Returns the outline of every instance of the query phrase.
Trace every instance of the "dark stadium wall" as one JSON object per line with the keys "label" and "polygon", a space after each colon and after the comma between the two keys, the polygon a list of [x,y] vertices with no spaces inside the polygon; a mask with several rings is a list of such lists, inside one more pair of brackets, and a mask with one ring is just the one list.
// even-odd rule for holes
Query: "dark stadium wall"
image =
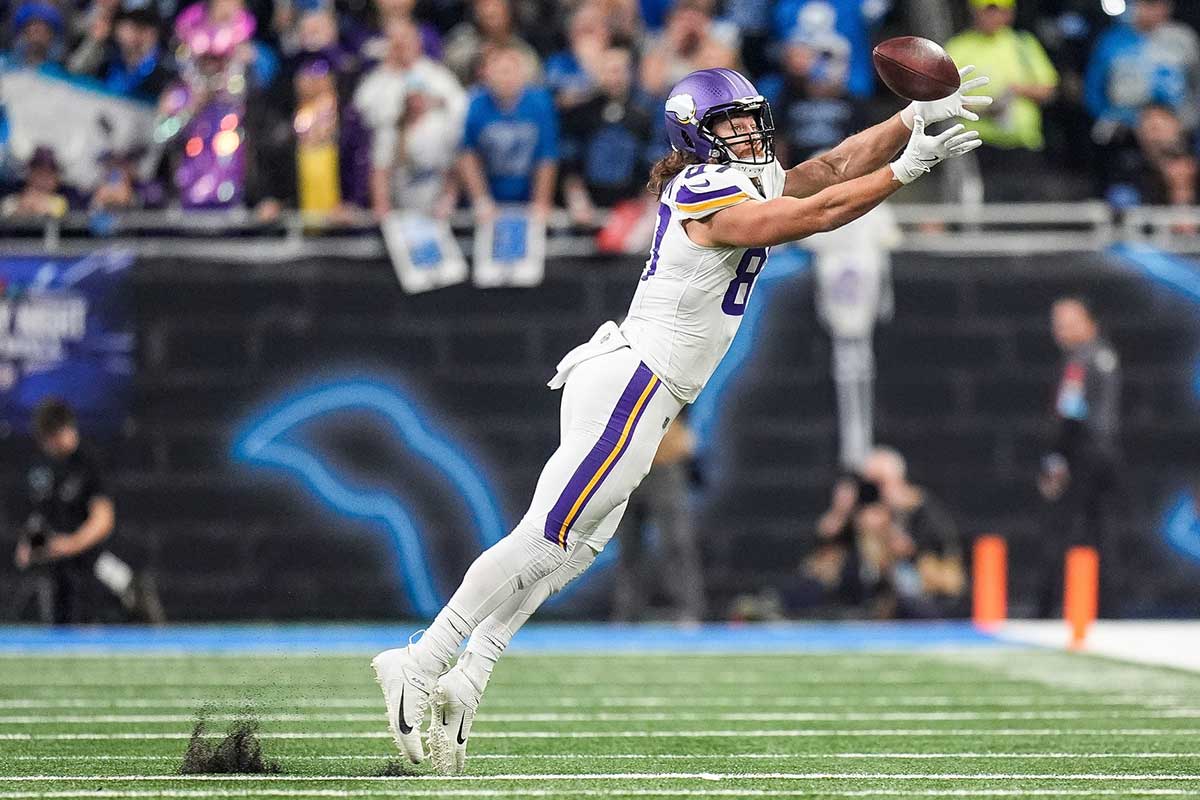
{"label": "dark stadium wall", "polygon": [[[541,465],[556,444],[558,395],[544,388],[557,360],[604,320],[624,313],[642,264],[636,259],[554,260],[538,289],[481,291],[464,286],[406,297],[386,262],[345,260],[253,265],[145,259],[134,270],[140,356],[133,422],[120,440],[107,443],[123,553],[156,569],[168,613],[176,619],[411,618],[451,592],[472,557],[520,516]],[[931,487],[951,508],[966,537],[993,530],[1009,537],[1013,610],[1028,608],[1041,545],[1034,482],[1058,367],[1046,320],[1052,298],[1064,293],[1088,294],[1124,361],[1127,526],[1105,556],[1120,564],[1120,614],[1195,614],[1200,565],[1165,543],[1162,517],[1200,473],[1200,410],[1192,384],[1200,330],[1192,305],[1102,255],[970,258],[906,254],[895,258],[897,319],[877,332],[877,437],[907,455],[914,479]],[[723,615],[732,596],[787,577],[811,545],[814,519],[826,506],[837,451],[828,341],[815,319],[809,278],[802,271],[779,282],[754,332],[753,351],[721,401],[698,507],[712,614]],[[601,568],[551,613],[575,616],[605,616],[609,575]],[[5,458],[3,477],[10,494],[20,480],[19,457]]]}

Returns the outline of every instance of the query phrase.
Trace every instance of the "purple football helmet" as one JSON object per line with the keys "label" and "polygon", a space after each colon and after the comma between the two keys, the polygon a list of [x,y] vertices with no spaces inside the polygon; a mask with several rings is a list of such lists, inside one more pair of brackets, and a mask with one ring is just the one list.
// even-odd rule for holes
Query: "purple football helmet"
{"label": "purple football helmet", "polygon": [[[673,149],[693,154],[703,163],[729,163],[755,176],[774,159],[773,120],[768,103],[747,78],[730,69],[715,68],[692,72],[674,86],[665,105],[665,117],[668,134]],[[729,136],[717,136],[712,129],[714,124],[722,120],[732,123],[732,117],[747,114],[754,116],[758,130]],[[744,143],[752,143],[751,160],[736,158],[733,148]]]}

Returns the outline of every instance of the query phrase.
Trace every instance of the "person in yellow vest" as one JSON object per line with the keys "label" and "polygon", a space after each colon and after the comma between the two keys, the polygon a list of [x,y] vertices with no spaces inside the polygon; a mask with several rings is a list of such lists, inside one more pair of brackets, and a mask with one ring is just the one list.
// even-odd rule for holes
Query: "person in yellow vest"
{"label": "person in yellow vest", "polygon": [[956,63],[962,65],[974,64],[991,78],[991,84],[982,90],[996,99],[991,106],[981,110],[978,122],[965,122],[968,128],[978,130],[984,144],[978,153],[989,199],[1000,200],[1038,199],[1030,196],[1028,173],[1045,167],[1041,154],[1044,144],[1041,107],[1054,97],[1059,81],[1058,74],[1041,44],[1031,33],[1014,30],[1012,26],[1016,13],[1015,0],[968,0],[973,14],[973,27],[951,38],[946,48]]}

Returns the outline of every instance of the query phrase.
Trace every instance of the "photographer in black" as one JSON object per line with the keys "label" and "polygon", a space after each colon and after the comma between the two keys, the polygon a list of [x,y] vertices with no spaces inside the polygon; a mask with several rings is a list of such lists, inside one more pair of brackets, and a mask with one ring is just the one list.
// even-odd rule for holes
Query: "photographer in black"
{"label": "photographer in black", "polygon": [[28,516],[13,559],[20,570],[43,569],[51,584],[50,621],[58,625],[95,621],[114,595],[127,612],[150,621],[161,621],[162,612],[153,590],[136,580],[132,569],[103,546],[115,528],[115,507],[106,491],[95,460],[81,448],[79,431],[71,408],[61,400],[49,399],[40,404],[34,413],[33,430],[41,456],[27,472]]}
{"label": "photographer in black", "polygon": [[831,506],[817,521],[815,544],[796,572],[760,593],[735,597],[731,611],[732,618],[743,620],[803,616],[889,618],[897,614],[897,577],[903,583],[911,571],[905,565],[915,551],[911,537],[898,527],[892,510],[884,500],[879,484],[856,474],[840,476],[834,485]]}

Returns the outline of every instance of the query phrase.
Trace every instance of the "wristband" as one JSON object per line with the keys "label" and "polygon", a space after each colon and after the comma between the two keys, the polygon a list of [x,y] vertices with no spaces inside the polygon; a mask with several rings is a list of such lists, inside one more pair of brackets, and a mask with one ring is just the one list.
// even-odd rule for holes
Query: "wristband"
{"label": "wristband", "polygon": [[896,179],[901,183],[905,185],[909,184],[914,181],[922,175],[930,171],[929,167],[921,164],[905,153],[897,160],[889,164]]}

